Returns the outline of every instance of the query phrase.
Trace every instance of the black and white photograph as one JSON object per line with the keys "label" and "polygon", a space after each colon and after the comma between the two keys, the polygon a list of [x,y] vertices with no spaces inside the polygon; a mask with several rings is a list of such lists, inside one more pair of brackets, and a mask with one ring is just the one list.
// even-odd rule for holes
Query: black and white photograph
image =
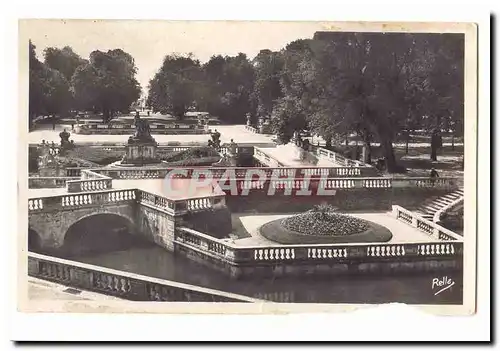
{"label": "black and white photograph", "polygon": [[471,23],[372,24],[303,22],[95,20],[27,19],[19,21],[19,75],[25,87],[25,109],[19,116],[19,177],[21,278],[27,297],[22,309],[51,312],[56,304],[68,312],[74,304],[123,306],[123,311],[133,309],[137,302],[147,303],[147,311],[164,311],[182,301],[186,309],[230,309],[292,311],[296,307],[363,305],[398,303],[435,307],[447,314],[474,314],[475,306],[477,95],[477,27]]}

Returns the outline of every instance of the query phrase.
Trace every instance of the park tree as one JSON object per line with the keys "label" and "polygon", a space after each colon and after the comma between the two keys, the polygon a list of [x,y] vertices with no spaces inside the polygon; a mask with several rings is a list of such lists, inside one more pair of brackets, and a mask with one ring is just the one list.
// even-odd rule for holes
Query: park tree
{"label": "park tree", "polygon": [[61,49],[53,47],[46,48],[44,51],[44,62],[46,66],[57,71],[61,72],[67,81],[71,82],[72,77],[77,68],[78,67],[87,63],[88,62],[75,53],[71,47],[67,46]]}
{"label": "park tree", "polygon": [[266,49],[260,51],[258,55],[254,58],[253,63],[255,71],[255,81],[253,93],[253,97],[257,103],[257,114],[260,116],[270,116],[273,110],[274,105],[283,95],[280,82],[281,72],[283,65],[283,60],[280,52],[276,52]]}
{"label": "park tree", "polygon": [[254,84],[254,70],[252,65],[245,54],[241,53],[234,57],[226,56],[214,56],[206,63],[202,67],[201,79],[197,86],[199,87],[196,98],[197,105],[212,114],[217,116],[222,120],[231,123],[243,123],[247,113],[254,114],[255,107],[252,100],[252,95]]}
{"label": "park tree", "polygon": [[428,64],[428,87],[423,108],[423,113],[426,117],[422,126],[431,136],[431,160],[436,162],[438,150],[442,143],[440,135],[441,130],[451,131],[453,137],[463,134],[464,104],[464,39],[462,34],[446,34],[427,35],[417,42],[417,47],[419,54]]}
{"label": "park tree", "polygon": [[164,59],[161,67],[149,84],[148,99],[148,104],[152,107],[153,111],[159,111],[163,113],[170,113],[179,120],[183,118],[185,114],[195,101],[196,97],[199,93],[197,86],[200,80],[200,63],[190,55],[186,56],[171,55],[167,55]]}
{"label": "park tree", "polygon": [[374,137],[380,143],[388,172],[399,171],[394,154],[393,142],[403,127],[410,108],[408,96],[411,84],[413,71],[409,69],[414,57],[413,46],[413,39],[410,34],[387,33],[331,33],[316,39],[324,44],[317,47],[312,68],[317,86],[318,99],[314,107],[314,112],[311,116],[310,124],[318,131],[331,126],[327,133],[332,129],[345,133],[352,131],[359,133],[367,145]]}
{"label": "park tree", "polygon": [[72,96],[69,82],[60,71],[51,68],[38,60],[35,50],[35,46],[30,40],[29,45],[29,126],[31,126],[35,117],[40,114],[59,115],[66,113],[70,109],[72,102]]}
{"label": "park tree", "polygon": [[62,73],[59,71],[45,66],[42,72],[43,87],[44,109],[45,112],[50,115],[63,115],[67,113],[71,107],[73,101],[69,83]]}
{"label": "park tree", "polygon": [[36,53],[36,48],[30,39],[29,44],[29,115],[28,122],[30,129],[32,125],[34,120],[38,114],[44,113],[43,81],[42,79],[43,63],[38,60]]}
{"label": "park tree", "polygon": [[280,52],[281,58],[281,69],[279,75],[279,80],[282,96],[276,100],[273,107],[271,123],[274,131],[277,134],[279,142],[284,144],[288,143],[295,133],[307,128],[307,122],[308,118],[312,112],[311,105],[316,94],[314,87],[313,77],[308,65],[312,59],[311,40],[297,40],[285,46],[287,47]]}
{"label": "park tree", "polygon": [[97,51],[91,52],[89,63],[79,66],[73,75],[72,80],[72,86],[75,98],[75,102],[79,108],[92,110],[102,112],[104,122],[108,122],[116,112],[123,112],[128,110],[133,102],[137,101],[140,96],[141,91],[140,86],[135,77],[137,70],[132,56],[120,49],[116,49],[105,52]]}

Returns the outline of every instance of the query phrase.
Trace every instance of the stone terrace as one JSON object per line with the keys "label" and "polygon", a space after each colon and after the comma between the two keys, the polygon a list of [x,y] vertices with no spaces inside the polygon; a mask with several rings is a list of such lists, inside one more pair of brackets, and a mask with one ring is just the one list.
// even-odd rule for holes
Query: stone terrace
{"label": "stone terrace", "polygon": [[[382,225],[392,231],[393,237],[388,243],[410,243],[428,242],[433,240],[429,236],[416,228],[410,226],[394,217],[393,212],[380,212],[378,213],[349,213],[349,215],[370,221]],[[280,244],[269,240],[265,238],[258,233],[258,228],[268,222],[278,219],[292,216],[295,214],[266,214],[260,215],[239,213],[241,214],[233,214],[232,222],[240,221],[245,231],[252,236],[232,241],[235,245],[242,246],[279,246]]]}

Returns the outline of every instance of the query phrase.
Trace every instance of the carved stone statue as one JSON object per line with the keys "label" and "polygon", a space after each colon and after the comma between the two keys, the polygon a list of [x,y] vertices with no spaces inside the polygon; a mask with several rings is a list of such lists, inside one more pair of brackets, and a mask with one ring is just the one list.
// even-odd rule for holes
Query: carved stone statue
{"label": "carved stone statue", "polygon": [[148,121],[141,119],[137,111],[134,120],[135,131],[134,135],[129,138],[128,142],[129,144],[146,143],[155,143],[154,139],[151,135],[150,127]]}
{"label": "carved stone statue", "polygon": [[208,145],[216,149],[217,151],[220,150],[220,143],[221,145],[220,137],[221,135],[216,129],[215,132],[211,134],[212,141],[210,139]]}
{"label": "carved stone statue", "polygon": [[251,126],[251,117],[250,113],[247,113],[246,116],[246,124],[247,126]]}
{"label": "carved stone statue", "polygon": [[61,147],[63,147],[70,145],[69,138],[71,134],[64,129],[59,135],[61,139],[61,143],[60,141]]}

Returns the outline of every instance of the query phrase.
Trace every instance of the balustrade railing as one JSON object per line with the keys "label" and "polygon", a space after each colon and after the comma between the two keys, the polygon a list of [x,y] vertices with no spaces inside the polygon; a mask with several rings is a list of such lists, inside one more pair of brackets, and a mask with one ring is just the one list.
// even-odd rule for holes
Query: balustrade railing
{"label": "balustrade railing", "polygon": [[[355,182],[363,182],[363,185],[358,187],[371,188],[409,187],[428,188],[438,188],[453,189],[458,187],[458,178],[450,177],[444,177],[433,179],[426,177],[370,177],[362,176],[365,168],[339,167],[324,167],[320,168],[312,167],[281,167],[269,168],[265,167],[261,168],[257,167],[253,168],[207,168],[203,167],[181,168],[144,168],[139,170],[135,168],[122,168],[118,169],[106,168],[91,169],[92,172],[107,176],[114,179],[160,179],[164,178],[168,175],[172,175],[176,178],[191,178],[197,171],[199,175],[203,176],[208,172],[216,180],[222,179],[225,180],[233,179],[258,180],[263,177],[267,179],[280,180],[275,178],[284,178],[290,180],[325,178],[331,178],[330,181],[340,177],[345,178],[351,178]],[[184,173],[178,173],[179,170]]]}
{"label": "balustrade railing", "polygon": [[112,188],[112,178],[106,176],[98,173],[91,170],[81,170],[81,178],[78,180],[67,181],[67,189],[68,193],[92,192],[110,189]]}
{"label": "balustrade railing", "polygon": [[463,205],[464,201],[464,197],[462,196],[457,199],[442,208],[435,213],[433,218],[433,222],[439,222],[441,219],[442,215],[458,206]]}
{"label": "balustrade railing", "polygon": [[28,208],[29,212],[35,212],[46,211],[56,209],[69,209],[90,206],[122,203],[131,202],[136,200],[136,194],[137,190],[133,189],[129,190],[115,190],[95,192],[80,194],[72,194],[38,198],[32,198],[28,200]]}
{"label": "balustrade railing", "polygon": [[287,167],[277,159],[266,153],[259,148],[258,147],[254,147],[254,156],[257,160],[270,167]]}
{"label": "balustrade railing", "polygon": [[66,187],[66,182],[69,181],[78,180],[78,177],[28,177],[28,188],[32,189],[37,188],[61,188]]}
{"label": "balustrade railing", "polygon": [[80,177],[81,175],[81,171],[84,169],[89,169],[87,168],[73,167],[69,167],[67,168],[66,169],[66,175],[69,177]]}
{"label": "balustrade railing", "polygon": [[33,277],[58,283],[71,287],[105,294],[132,301],[172,301],[203,302],[258,302],[258,300],[243,296],[205,288],[130,273],[58,258],[41,255],[29,252],[28,257],[28,275]]}
{"label": "balustrade railing", "polygon": [[308,262],[314,261],[365,262],[392,257],[433,257],[462,255],[463,243],[459,241],[449,242],[403,243],[355,243],[351,244],[285,245],[273,247],[252,246],[239,246],[225,240],[218,239],[188,228],[176,228],[174,242],[186,249],[191,249],[198,252],[202,252],[231,264],[236,264],[295,261]]}
{"label": "balustrade railing", "polygon": [[258,133],[258,129],[252,126],[246,125],[245,124],[245,129],[250,131],[254,133]]}
{"label": "balustrade railing", "polygon": [[317,156],[327,158],[333,162],[342,165],[353,167],[365,167],[372,168],[373,166],[357,160],[353,160],[333,151],[320,147],[311,145],[311,151],[315,152]]}
{"label": "balustrade railing", "polygon": [[142,190],[137,190],[137,199],[139,203],[144,204],[157,209],[173,214],[176,208],[175,201],[166,198],[162,196],[150,193]]}
{"label": "balustrade railing", "polygon": [[426,219],[411,211],[405,209],[400,206],[394,205],[393,208],[393,213],[397,219],[402,221],[423,232],[436,239],[446,241],[463,241],[463,237],[439,225],[432,221]]}

